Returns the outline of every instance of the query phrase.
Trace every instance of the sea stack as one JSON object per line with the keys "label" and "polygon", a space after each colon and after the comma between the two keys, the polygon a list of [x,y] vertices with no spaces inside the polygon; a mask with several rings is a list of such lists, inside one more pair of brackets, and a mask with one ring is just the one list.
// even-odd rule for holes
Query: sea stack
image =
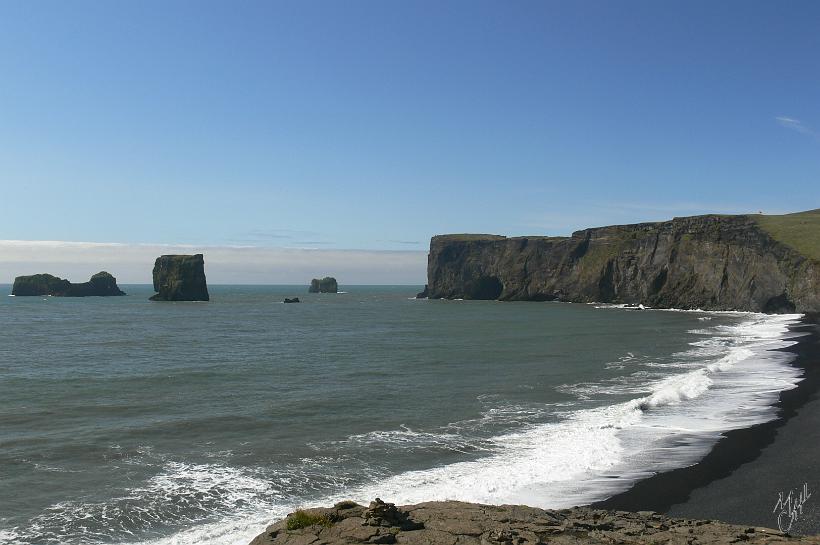
{"label": "sea stack", "polygon": [[338,287],[337,280],[332,277],[325,277],[321,279],[312,279],[309,289],[309,293],[338,293]]}
{"label": "sea stack", "polygon": [[193,255],[164,255],[157,258],[153,270],[153,287],[158,293],[151,297],[151,301],[209,301],[209,297],[204,270],[204,259],[202,253]]}
{"label": "sea stack", "polygon": [[19,296],[42,296],[75,297],[98,296],[122,296],[126,294],[117,286],[116,278],[107,272],[101,271],[91,277],[88,282],[75,284],[50,274],[38,274],[27,276],[19,276],[15,278],[12,290],[12,295]]}

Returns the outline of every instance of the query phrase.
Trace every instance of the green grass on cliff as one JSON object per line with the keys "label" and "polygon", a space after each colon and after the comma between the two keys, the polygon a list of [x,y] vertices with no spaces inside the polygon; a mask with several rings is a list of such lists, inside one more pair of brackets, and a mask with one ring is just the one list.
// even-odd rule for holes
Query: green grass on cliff
{"label": "green grass on cliff", "polygon": [[295,530],[319,524],[327,527],[332,525],[332,521],[326,516],[313,514],[300,510],[299,510],[287,516],[286,530]]}
{"label": "green grass on cliff", "polygon": [[820,209],[784,215],[751,215],[753,219],[776,240],[789,246],[806,256],[820,263]]}

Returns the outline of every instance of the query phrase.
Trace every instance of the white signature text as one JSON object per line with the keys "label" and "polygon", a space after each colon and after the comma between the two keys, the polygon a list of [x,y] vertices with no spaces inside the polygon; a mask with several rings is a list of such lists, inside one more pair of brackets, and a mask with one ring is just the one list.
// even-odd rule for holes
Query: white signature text
{"label": "white signature text", "polygon": [[772,513],[777,513],[777,526],[780,531],[786,533],[790,530],[793,524],[803,512],[803,505],[811,496],[806,482],[800,490],[795,489],[789,490],[785,497],[783,491],[779,492],[779,496]]}

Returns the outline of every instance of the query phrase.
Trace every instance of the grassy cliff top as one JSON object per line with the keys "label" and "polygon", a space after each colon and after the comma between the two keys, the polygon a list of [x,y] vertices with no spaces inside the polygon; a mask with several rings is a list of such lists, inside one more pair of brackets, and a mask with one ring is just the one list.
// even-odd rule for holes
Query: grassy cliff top
{"label": "grassy cliff top", "polygon": [[[820,262],[820,209],[782,215],[771,215],[757,214],[732,216],[715,214],[683,218],[676,218],[671,221],[681,221],[699,218],[713,218],[717,220],[728,218],[735,218],[748,217],[754,221],[774,239],[789,246],[812,260]],[[438,235],[433,238],[443,242],[463,242],[508,240],[505,236],[486,234],[466,234],[457,234]],[[583,236],[586,231],[606,231],[619,230],[632,231],[637,228],[650,229],[667,222],[646,223],[601,227],[575,232],[572,236]],[[530,239],[560,240],[567,237],[534,236],[532,237],[511,237],[512,240],[525,238]]]}
{"label": "grassy cliff top", "polygon": [[774,239],[791,247],[806,256],[820,263],[820,209],[810,210],[810,211],[781,215],[750,215],[762,229],[768,232]]}

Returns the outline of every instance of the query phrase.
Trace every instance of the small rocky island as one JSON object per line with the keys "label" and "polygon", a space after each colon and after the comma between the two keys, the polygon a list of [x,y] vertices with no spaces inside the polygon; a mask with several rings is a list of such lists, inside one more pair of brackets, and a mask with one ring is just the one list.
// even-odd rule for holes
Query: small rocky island
{"label": "small rocky island", "polygon": [[127,295],[117,286],[116,278],[107,272],[102,271],[93,275],[88,282],[80,283],[74,283],[49,274],[38,274],[27,276],[19,276],[15,278],[12,290],[12,296],[47,296],[70,297],[103,296],[122,296]]}
{"label": "small rocky island", "polygon": [[599,545],[624,544],[635,545],[664,544],[719,545],[742,542],[752,544],[797,543],[820,544],[820,537],[792,537],[773,529],[734,525],[708,520],[675,519],[653,512],[606,511],[580,507],[561,510],[547,510],[517,505],[494,506],[457,502],[430,502],[399,507],[377,499],[366,507],[351,501],[341,502],[330,508],[308,509],[292,513],[285,519],[270,526],[249,545],[341,545],[364,544],[437,545],[572,545],[584,544]]}
{"label": "small rocky island", "polygon": [[309,293],[338,293],[338,285],[337,280],[333,277],[325,277],[321,279],[312,279],[309,289]]}
{"label": "small rocky island", "polygon": [[158,293],[151,297],[151,301],[209,301],[209,296],[204,269],[204,258],[202,254],[193,255],[164,255],[157,258],[153,270],[153,287]]}

